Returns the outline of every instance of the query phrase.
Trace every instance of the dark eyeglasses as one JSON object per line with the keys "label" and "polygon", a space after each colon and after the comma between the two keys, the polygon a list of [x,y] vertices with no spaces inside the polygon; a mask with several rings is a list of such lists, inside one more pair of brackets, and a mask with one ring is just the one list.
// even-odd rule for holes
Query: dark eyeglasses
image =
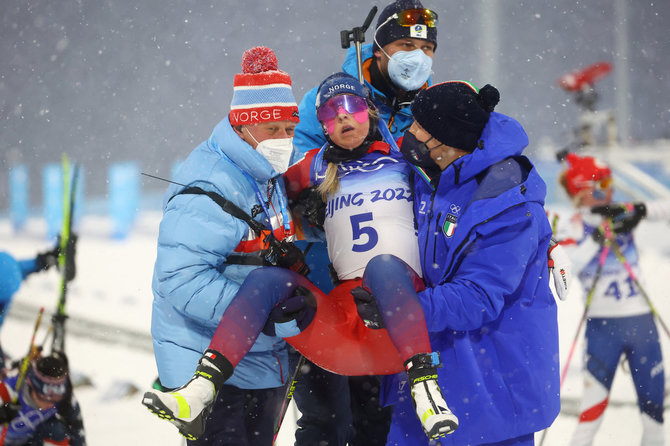
{"label": "dark eyeglasses", "polygon": [[417,24],[424,24],[429,27],[436,27],[438,20],[438,15],[434,11],[427,9],[407,9],[398,13],[397,21],[399,25],[407,27],[416,25]]}
{"label": "dark eyeglasses", "polygon": [[362,97],[345,94],[341,94],[332,98],[320,106],[317,111],[317,118],[321,123],[334,119],[340,113],[340,109],[343,109],[346,113],[354,115],[354,117],[365,112],[365,120],[367,120],[367,115],[368,105],[366,100]]}

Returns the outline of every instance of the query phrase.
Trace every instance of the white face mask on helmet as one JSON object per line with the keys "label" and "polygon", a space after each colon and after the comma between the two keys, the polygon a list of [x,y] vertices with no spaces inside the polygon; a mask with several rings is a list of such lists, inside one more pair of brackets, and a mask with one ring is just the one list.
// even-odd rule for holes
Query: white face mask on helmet
{"label": "white face mask on helmet", "polygon": [[277,173],[282,174],[288,169],[294,148],[292,142],[294,138],[265,139],[259,143],[247,129],[247,131],[257,145],[255,150],[265,158]]}
{"label": "white face mask on helmet", "polygon": [[406,91],[411,91],[418,90],[430,77],[433,59],[425,54],[420,48],[412,51],[397,51],[390,57],[376,40],[376,35],[380,28],[393,19],[398,17],[396,13],[390,17],[376,29],[374,34],[373,39],[379,48],[389,60],[388,65],[388,73],[391,80],[396,86]]}

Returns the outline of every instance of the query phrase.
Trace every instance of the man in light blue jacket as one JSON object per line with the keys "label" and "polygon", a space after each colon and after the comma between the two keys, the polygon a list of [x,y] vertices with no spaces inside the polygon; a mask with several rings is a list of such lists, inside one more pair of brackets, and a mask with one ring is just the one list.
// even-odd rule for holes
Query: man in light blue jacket
{"label": "man in light blue jacket", "polygon": [[[209,344],[221,316],[249,272],[267,263],[268,237],[253,232],[246,222],[228,213],[209,196],[201,193],[213,193],[229,201],[273,231],[277,240],[294,241],[295,232],[288,208],[282,174],[294,159],[292,140],[295,126],[299,120],[297,104],[293,95],[289,75],[279,70],[274,52],[266,47],[254,47],[243,53],[242,73],[235,76],[231,111],[214,129],[210,138],[197,146],[181,166],[165,196],[163,218],[160,225],[157,254],[152,285],[154,296],[152,319],[152,335],[160,382],[166,388],[177,388],[186,384],[196,371],[207,367],[226,368],[213,357],[206,365],[197,363]],[[261,334],[251,350],[238,365],[219,393],[212,412],[202,420],[200,432],[184,433],[191,445],[271,445],[273,425],[283,397],[282,387],[288,376],[288,348],[282,339]]]}

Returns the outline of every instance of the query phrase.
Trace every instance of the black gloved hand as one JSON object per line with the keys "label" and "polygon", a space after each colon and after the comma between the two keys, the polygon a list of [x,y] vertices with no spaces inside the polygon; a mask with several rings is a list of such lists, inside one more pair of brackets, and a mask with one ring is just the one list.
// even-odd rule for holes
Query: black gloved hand
{"label": "black gloved hand", "polygon": [[16,418],[21,408],[21,404],[12,402],[8,402],[0,405],[0,424],[8,423]]}
{"label": "black gloved hand", "polygon": [[299,329],[302,331],[312,322],[316,312],[316,300],[312,293],[305,287],[297,286],[292,296],[279,303],[271,310],[266,323],[262,331],[265,334],[269,336],[276,336],[275,323],[283,323],[295,320]]}
{"label": "black gloved hand", "polygon": [[646,206],[642,201],[637,203],[613,203],[606,205],[595,206],[591,208],[591,213],[601,215],[605,217],[609,217],[616,221],[616,219],[621,217],[621,214],[638,215],[640,219],[645,217],[647,213]]}
{"label": "black gloved hand", "polygon": [[305,253],[293,243],[285,240],[280,241],[276,241],[271,244],[268,256],[271,264],[291,270],[306,277],[309,274],[310,270],[305,260]]}
{"label": "black gloved hand", "polygon": [[352,295],[356,304],[359,316],[363,321],[366,327],[373,329],[380,329],[385,328],[385,326],[382,315],[375,299],[371,292],[367,289],[361,286],[351,289]]}
{"label": "black gloved hand", "polygon": [[[55,265],[59,268],[58,259],[61,252],[60,245],[61,241],[61,237],[59,234],[56,244],[54,248],[46,252],[38,254],[36,258],[36,263],[39,270],[46,270]],[[66,263],[65,267],[66,273],[66,281],[70,281],[75,277],[76,273],[75,259],[76,249],[77,235],[72,232],[66,246]]]}
{"label": "black gloved hand", "polygon": [[[611,229],[614,235],[631,232],[647,214],[646,205],[641,203],[635,203],[613,204],[597,206],[591,208],[591,213],[598,214],[611,219],[612,222]],[[594,240],[602,244],[604,240],[603,234],[599,231],[595,231],[592,235]]]}
{"label": "black gloved hand", "polygon": [[58,263],[58,258],[60,250],[58,244],[54,248],[46,252],[40,253],[36,256],[36,266],[39,271],[43,270],[47,270],[53,266],[56,266]]}
{"label": "black gloved hand", "polygon": [[293,202],[291,206],[294,212],[308,221],[312,225],[322,230],[325,219],[326,204],[324,202],[320,192],[318,192],[316,187],[311,187],[301,191],[297,199]]}

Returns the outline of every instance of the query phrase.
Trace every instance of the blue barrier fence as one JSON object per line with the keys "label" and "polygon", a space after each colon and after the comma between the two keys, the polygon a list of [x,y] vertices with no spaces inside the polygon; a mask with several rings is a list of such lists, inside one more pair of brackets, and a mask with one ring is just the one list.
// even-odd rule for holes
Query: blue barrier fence
{"label": "blue barrier fence", "polygon": [[46,234],[48,239],[55,238],[60,232],[63,216],[63,204],[62,200],[63,194],[63,185],[62,170],[60,164],[50,164],[44,167],[42,176],[43,182],[43,205],[44,219],[47,225]]}
{"label": "blue barrier fence", "polygon": [[112,238],[124,239],[129,233],[139,209],[141,188],[140,173],[139,163],[131,162],[112,164],[109,169],[109,214],[112,218]]}
{"label": "blue barrier fence", "polygon": [[[132,161],[110,164],[107,173],[107,192],[104,197],[92,199],[85,194],[85,166],[80,166],[78,177],[73,222],[75,230],[84,213],[105,214],[109,216],[111,221],[111,238],[124,239],[131,231],[146,194],[142,190],[141,169],[139,163]],[[11,166],[8,173],[9,205],[8,215],[15,232],[25,229],[29,217],[41,216],[46,224],[46,239],[53,239],[60,233],[63,219],[63,175],[61,163],[53,163],[44,166],[41,173],[42,187],[42,203],[37,209],[30,206],[30,191],[35,179],[31,177],[27,166],[22,164]],[[152,194],[153,207],[159,208],[161,201],[157,194]],[[177,160],[171,170],[172,177],[182,162]],[[154,190],[167,189],[167,183],[155,185]]]}
{"label": "blue barrier fence", "polygon": [[[110,165],[107,174],[107,196],[93,200],[89,209],[85,211],[85,193],[84,168],[79,173],[74,221],[75,229],[83,213],[106,213],[111,221],[111,237],[121,239],[129,235],[139,211],[147,201],[148,192],[142,191],[141,169],[138,162],[129,161]],[[42,206],[40,211],[46,223],[46,236],[50,239],[55,238],[61,230],[63,206],[63,186],[61,164],[50,164],[43,167],[42,175]],[[30,215],[29,194],[32,184],[26,165],[14,165],[9,170],[9,214],[14,231],[23,230]],[[663,186],[670,187],[670,152],[661,150],[655,161],[640,158],[635,160],[621,159],[615,165],[629,163],[641,172],[638,176],[647,176],[657,181]],[[562,166],[554,160],[546,159],[532,159],[547,186],[546,202],[549,206],[567,202],[567,195],[558,185],[558,176]],[[644,187],[624,175],[619,177],[620,182],[615,195],[617,201],[639,200]],[[152,191],[164,191],[168,184],[157,180],[151,180]],[[158,209],[162,202],[157,193],[150,195],[153,209]],[[173,163],[170,173],[172,179],[183,161],[179,160]],[[649,194],[642,199],[655,197]]]}
{"label": "blue barrier fence", "polygon": [[9,171],[9,203],[11,216],[10,216],[13,227],[16,232],[23,229],[28,220],[29,208],[28,204],[29,200],[29,179],[28,170],[25,165],[17,165],[11,167]]}

